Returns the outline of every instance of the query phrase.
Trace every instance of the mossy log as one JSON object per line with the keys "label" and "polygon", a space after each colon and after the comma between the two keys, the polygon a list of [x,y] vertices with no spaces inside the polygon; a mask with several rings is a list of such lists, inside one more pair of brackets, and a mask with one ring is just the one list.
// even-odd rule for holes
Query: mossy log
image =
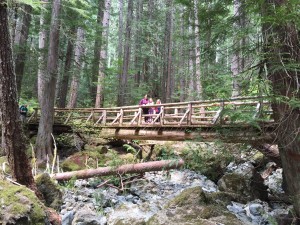
{"label": "mossy log", "polygon": [[103,176],[123,174],[132,173],[142,173],[152,171],[158,171],[179,168],[184,164],[184,161],[181,159],[177,160],[166,160],[149,162],[133,164],[128,164],[117,167],[106,167],[93,169],[89,169],[69,172],[59,173],[54,174],[53,173],[52,178],[57,180],[59,181],[68,180],[75,177],[76,179],[89,178],[95,176]]}

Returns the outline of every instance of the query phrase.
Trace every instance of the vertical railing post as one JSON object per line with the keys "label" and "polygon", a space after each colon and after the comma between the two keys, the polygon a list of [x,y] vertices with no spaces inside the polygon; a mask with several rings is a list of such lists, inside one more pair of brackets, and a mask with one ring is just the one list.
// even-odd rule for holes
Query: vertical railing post
{"label": "vertical railing post", "polygon": [[206,114],[205,113],[205,107],[201,106],[200,109],[200,117],[201,117],[205,118]]}
{"label": "vertical railing post", "polygon": [[164,106],[161,106],[161,110],[160,114],[161,112],[160,125],[163,126],[164,124],[164,117],[165,113],[164,110]]}
{"label": "vertical railing post", "polygon": [[120,109],[120,114],[119,125],[122,125],[123,123],[123,116],[124,112],[123,109]]}
{"label": "vertical railing post", "polygon": [[193,112],[192,103],[188,103],[188,109],[186,110],[189,110],[187,117],[187,125],[191,125],[192,123],[192,114]]}
{"label": "vertical railing post", "polygon": [[35,108],[35,112],[34,119],[37,123],[38,120],[38,108]]}
{"label": "vertical railing post", "polygon": [[107,117],[107,111],[105,110],[104,109],[102,113],[103,117],[102,124],[105,125],[106,125]]}
{"label": "vertical railing post", "polygon": [[94,124],[96,121],[94,108],[92,111],[92,120]]}
{"label": "vertical railing post", "polygon": [[178,115],[178,108],[175,108],[174,110],[174,114],[177,115]]}
{"label": "vertical railing post", "polygon": [[220,105],[219,113],[220,111],[219,116],[219,122],[220,124],[224,124],[225,121],[224,121],[222,117],[223,117],[223,113],[225,105],[225,103],[223,100]]}
{"label": "vertical railing post", "polygon": [[139,114],[138,119],[138,126],[140,126],[142,122],[142,110],[141,106],[139,106],[138,111]]}

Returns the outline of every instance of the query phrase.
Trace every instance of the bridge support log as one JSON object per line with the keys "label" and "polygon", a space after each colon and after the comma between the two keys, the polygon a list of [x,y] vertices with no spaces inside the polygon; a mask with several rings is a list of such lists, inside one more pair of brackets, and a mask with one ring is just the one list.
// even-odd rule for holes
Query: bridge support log
{"label": "bridge support log", "polygon": [[133,164],[122,165],[122,166],[116,168],[110,167],[99,168],[93,169],[89,169],[77,171],[58,173],[52,175],[52,178],[57,180],[59,181],[68,180],[72,178],[82,179],[89,178],[95,176],[103,176],[123,174],[130,173],[142,173],[152,171],[158,171],[179,168],[184,164],[184,162],[181,158],[180,160],[166,160],[149,162]]}
{"label": "bridge support log", "polygon": [[277,145],[273,145],[266,143],[254,143],[250,144],[256,149],[266,156],[268,158],[277,164],[277,166],[280,166],[281,168],[281,159],[279,153],[279,151]]}

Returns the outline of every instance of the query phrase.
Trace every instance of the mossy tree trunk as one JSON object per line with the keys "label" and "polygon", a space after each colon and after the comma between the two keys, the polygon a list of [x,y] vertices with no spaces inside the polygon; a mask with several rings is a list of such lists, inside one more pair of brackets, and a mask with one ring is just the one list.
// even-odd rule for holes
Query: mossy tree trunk
{"label": "mossy tree trunk", "polygon": [[19,183],[25,185],[35,191],[37,190],[31,171],[31,166],[26,154],[26,149],[25,138],[23,134],[21,120],[20,122],[19,115],[17,97],[16,76],[15,76],[10,36],[8,26],[7,4],[5,0],[0,0],[0,76],[0,102],[2,124],[4,148],[7,155],[9,164],[13,174],[13,178]]}
{"label": "mossy tree trunk", "polygon": [[47,161],[47,154],[50,159],[53,158],[52,147],[52,140],[51,133],[53,132],[54,112],[54,106],[56,85],[58,69],[59,47],[59,38],[60,22],[59,18],[61,6],[61,0],[54,0],[52,3],[51,26],[50,25],[49,46],[48,51],[47,66],[46,71],[42,71],[43,73],[39,75],[39,82],[38,87],[39,97],[39,101],[41,109],[41,115],[36,142],[36,156],[39,163],[43,163]]}
{"label": "mossy tree trunk", "polygon": [[[263,15],[266,21],[263,25],[264,49],[265,63],[267,67],[268,77],[271,82],[275,99],[272,105],[275,121],[278,125],[275,130],[280,156],[289,194],[293,203],[295,213],[297,218],[300,218],[300,139],[300,87],[299,83],[300,79],[299,67],[300,57],[300,51],[299,28],[293,20],[298,18],[289,17],[289,16],[284,17],[278,16],[279,11],[283,15],[290,15],[295,10],[289,1],[275,0],[265,0],[265,4],[263,8]],[[300,224],[298,220],[297,224]]]}

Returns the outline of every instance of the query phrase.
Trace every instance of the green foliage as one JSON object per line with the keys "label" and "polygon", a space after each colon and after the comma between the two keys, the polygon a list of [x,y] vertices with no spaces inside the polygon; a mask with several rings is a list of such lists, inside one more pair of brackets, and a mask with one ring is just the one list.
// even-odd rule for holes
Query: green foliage
{"label": "green foliage", "polygon": [[[108,205],[105,199],[105,198],[104,194],[100,191],[96,191],[93,193],[94,203],[95,207],[97,211],[101,214],[104,214],[103,209],[105,206],[108,207]],[[109,205],[111,206],[113,205],[109,200]]]}
{"label": "green foliage", "polygon": [[137,150],[133,147],[131,145],[125,144],[123,146],[126,150],[128,152],[133,154],[137,154]]}
{"label": "green foliage", "polygon": [[233,160],[233,155],[228,151],[226,146],[221,142],[215,145],[204,144],[206,145],[200,144],[195,145],[193,144],[190,145],[183,151],[182,156],[185,161],[185,167],[192,170],[198,171],[214,181],[217,181],[223,173],[224,168],[226,167],[229,162]]}
{"label": "green foliage", "polygon": [[109,149],[108,152],[109,150],[110,158],[111,160],[109,161],[108,166],[115,168],[117,168],[117,167],[122,165],[123,164],[124,164],[122,159],[119,157],[118,152]]}
{"label": "green foliage", "polygon": [[76,177],[72,177],[72,178],[66,181],[63,181],[59,183],[59,185],[65,188],[70,190],[74,189],[75,185],[75,183],[77,179]]}

